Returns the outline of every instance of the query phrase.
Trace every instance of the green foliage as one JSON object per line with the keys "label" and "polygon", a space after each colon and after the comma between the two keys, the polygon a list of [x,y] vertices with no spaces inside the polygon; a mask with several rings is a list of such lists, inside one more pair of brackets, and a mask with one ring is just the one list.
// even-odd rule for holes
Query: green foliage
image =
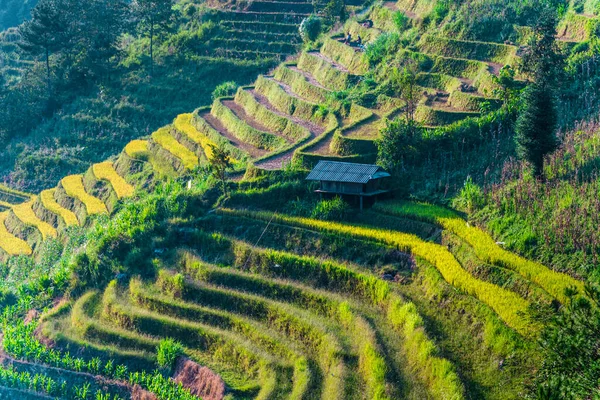
{"label": "green foliage", "polygon": [[556,43],[556,32],[557,16],[555,10],[546,5],[540,5],[537,9],[539,17],[534,27],[534,35],[531,37],[528,50],[521,58],[520,67],[521,72],[528,74],[532,77],[535,82],[543,86],[548,85],[554,85],[562,74],[564,66],[564,61]]}
{"label": "green foliage", "polygon": [[406,29],[410,22],[410,20],[406,15],[406,14],[401,11],[395,11],[392,16],[392,19],[396,28],[398,32],[402,32]]}
{"label": "green foliage", "polygon": [[161,339],[161,340],[157,349],[157,362],[159,367],[164,369],[168,371],[172,371],[177,360],[183,353],[183,346],[178,342],[170,338]]}
{"label": "green foliage", "polygon": [[226,183],[226,175],[228,171],[232,168],[233,164],[231,159],[231,155],[230,151],[223,146],[218,146],[210,145],[212,150],[212,156],[210,160],[210,168],[214,177],[221,182],[224,194],[227,194]]}
{"label": "green foliage", "polygon": [[541,400],[564,399],[577,399],[598,396],[598,387],[594,384],[598,379],[598,359],[597,355],[598,341],[597,333],[600,328],[600,315],[598,311],[600,292],[596,287],[588,286],[586,290],[587,298],[577,297],[574,292],[568,293],[569,299],[565,306],[555,313],[550,309],[538,308],[538,317],[547,324],[540,338],[540,346],[544,354],[544,360],[539,374],[536,379],[537,387],[537,399]]}
{"label": "green foliage", "polygon": [[485,203],[485,196],[481,187],[474,183],[470,175],[465,181],[463,186],[459,193],[453,200],[453,205],[457,208],[465,211],[468,213],[472,213],[475,211],[480,209]]}
{"label": "green foliage", "polygon": [[150,42],[149,50],[151,62],[151,75],[154,71],[154,47],[155,35],[165,30],[173,13],[172,9],[174,2],[173,0],[134,0],[132,4],[133,11],[139,20],[141,30],[145,31],[149,38]]}
{"label": "green foliage", "polygon": [[543,172],[544,157],[555,149],[557,145],[557,140],[555,136],[557,121],[555,105],[552,91],[548,86],[544,87],[541,83],[535,83],[526,88],[522,96],[523,106],[516,123],[516,133],[515,137],[517,154],[523,159],[528,161],[532,166],[536,177],[540,177]]}
{"label": "green foliage", "polygon": [[329,0],[326,4],[323,10],[323,14],[325,19],[327,20],[329,24],[333,24],[337,21],[342,21],[346,20],[347,16],[347,12],[344,0]]}
{"label": "green foliage", "polygon": [[380,35],[373,41],[369,43],[365,46],[365,54],[369,63],[369,65],[374,66],[381,62],[386,55],[393,53],[400,47],[400,37],[398,33],[392,32],[387,32]]}
{"label": "green foliage", "polygon": [[216,86],[212,94],[212,99],[214,100],[223,97],[229,97],[235,95],[239,87],[237,83],[233,81],[228,81],[220,84]]}
{"label": "green foliage", "polygon": [[447,16],[450,10],[450,5],[448,0],[437,0],[429,17],[430,17],[433,23],[438,24]]}
{"label": "green foliage", "polygon": [[330,200],[323,200],[316,203],[313,210],[312,209],[311,218],[329,221],[338,221],[347,219],[350,213],[351,208],[350,208],[349,204],[344,201],[339,197],[335,197]]}
{"label": "green foliage", "polygon": [[389,171],[400,172],[418,156],[422,133],[422,128],[413,121],[406,121],[402,119],[398,119],[387,123],[386,127],[381,130],[380,137],[376,142],[378,152],[377,163]]}
{"label": "green foliage", "polygon": [[314,41],[318,38],[322,31],[322,20],[318,16],[312,15],[307,18],[303,19],[302,23],[300,24],[299,31],[302,38],[305,42],[310,42]]}
{"label": "green foliage", "polygon": [[24,1],[18,0],[0,0],[0,31],[3,31],[8,28],[17,26],[30,17],[30,11],[37,4],[37,0],[28,0]]}

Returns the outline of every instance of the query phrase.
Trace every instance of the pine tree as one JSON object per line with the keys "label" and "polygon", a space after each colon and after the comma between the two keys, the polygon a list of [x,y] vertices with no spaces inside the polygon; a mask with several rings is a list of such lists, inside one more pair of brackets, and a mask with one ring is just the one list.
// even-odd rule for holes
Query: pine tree
{"label": "pine tree", "polygon": [[556,38],[557,14],[555,9],[546,5],[539,5],[537,8],[538,16],[536,24],[533,28],[533,34],[528,44],[528,48],[522,56],[519,68],[521,72],[530,76],[535,82],[553,85],[556,84],[564,69],[564,60],[556,43]]}
{"label": "pine tree", "polygon": [[134,0],[133,4],[133,8],[137,16],[140,23],[140,27],[149,33],[150,42],[151,75],[153,73],[154,61],[154,37],[156,33],[166,28],[169,21],[172,15],[173,0]]}
{"label": "pine tree", "polygon": [[557,118],[552,90],[546,85],[535,83],[526,88],[522,96],[523,107],[516,123],[516,137],[515,135],[517,153],[520,158],[528,161],[533,166],[535,177],[541,177],[543,173],[543,162],[545,155],[553,151],[557,146],[555,132],[557,124]]}
{"label": "pine tree", "polygon": [[50,67],[50,58],[51,54],[61,49],[64,45],[64,33],[66,32],[67,26],[60,9],[55,0],[41,0],[32,11],[32,19],[26,22],[21,26],[20,31],[22,39],[20,46],[26,51],[34,55],[43,54],[45,60],[48,89],[50,87],[51,70]]}

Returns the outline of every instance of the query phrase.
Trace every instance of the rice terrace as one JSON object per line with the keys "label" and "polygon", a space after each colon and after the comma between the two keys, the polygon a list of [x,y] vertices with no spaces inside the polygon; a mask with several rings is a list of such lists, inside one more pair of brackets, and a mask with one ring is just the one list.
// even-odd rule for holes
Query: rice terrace
{"label": "rice terrace", "polygon": [[570,400],[600,398],[600,0],[87,0],[0,0],[0,350],[0,399],[155,400],[289,399],[466,400],[495,399]]}

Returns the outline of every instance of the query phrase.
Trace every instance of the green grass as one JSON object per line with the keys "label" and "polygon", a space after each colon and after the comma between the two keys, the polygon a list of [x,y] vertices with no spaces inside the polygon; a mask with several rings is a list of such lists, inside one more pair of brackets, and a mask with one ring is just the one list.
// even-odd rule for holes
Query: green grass
{"label": "green grass", "polygon": [[522,334],[527,335],[535,335],[539,328],[523,317],[528,313],[529,302],[514,293],[487,282],[476,279],[466,271],[461,266],[447,249],[434,243],[424,241],[416,236],[400,232],[374,228],[367,226],[322,221],[313,219],[278,215],[273,217],[271,213],[260,212],[225,210],[219,212],[262,219],[271,219],[275,221],[318,230],[334,232],[341,234],[379,241],[396,247],[401,250],[423,258],[435,266],[440,272],[446,281],[457,287],[457,288],[473,295],[496,311],[507,324]]}
{"label": "green grass", "polygon": [[348,69],[352,74],[363,75],[369,70],[368,62],[363,52],[355,51],[355,48],[351,47],[331,38],[327,37],[324,41],[321,52],[328,57]]}
{"label": "green grass", "polygon": [[233,159],[243,164],[248,159],[249,155],[244,151],[237,147],[233,146],[229,140],[223,136],[206,121],[200,116],[200,112],[210,110],[210,107],[203,107],[193,112],[190,123],[195,129],[209,141],[218,145],[228,150],[232,155]]}
{"label": "green grass", "polygon": [[282,116],[273,112],[258,102],[251,93],[243,88],[239,88],[235,97],[235,102],[242,106],[247,115],[258,121],[263,125],[273,132],[277,132],[288,139],[293,142],[297,142],[308,138],[311,134],[309,130],[299,125],[290,119]]}
{"label": "green grass", "polygon": [[469,59],[481,61],[488,61],[503,64],[515,65],[517,58],[517,47],[504,44],[475,41],[460,40],[444,37],[434,34],[429,34],[422,37],[418,45],[419,49],[423,52],[448,57]]}
{"label": "green grass", "polygon": [[441,109],[437,109],[423,105],[419,105],[416,110],[415,115],[415,119],[422,124],[426,126],[441,126],[451,124],[466,118],[479,116],[480,112],[461,111],[457,111]]}
{"label": "green grass", "polygon": [[[211,298],[214,305],[239,313],[257,316],[257,313],[262,314],[269,324],[285,331],[289,335],[302,340],[309,340],[314,351],[322,357],[328,371],[336,370],[335,376],[339,377],[344,372],[339,370],[343,362],[340,345],[335,337],[330,334],[317,331],[314,326],[315,317],[311,316],[307,319],[291,313],[289,307],[278,303],[268,302],[260,298],[222,290],[208,289],[209,293],[220,293],[221,297],[217,297],[206,294],[204,288],[196,288],[185,296],[191,299],[202,298]],[[326,310],[320,307],[312,308],[310,303],[301,302],[296,306],[308,309],[325,317],[333,316],[347,330],[351,333],[353,344],[358,347],[360,373],[366,383],[371,398],[388,399],[386,392],[386,369],[377,340],[371,326],[346,303],[338,299],[331,299],[326,295],[303,293],[307,290],[299,287],[293,288],[280,285],[281,294],[276,297],[282,300],[287,297],[280,295],[286,292],[296,291],[296,296],[287,299],[293,303],[300,296],[307,298],[314,296]],[[220,270],[199,264],[192,264],[187,266],[192,274],[207,280],[207,274],[218,275]],[[339,393],[340,389],[325,383],[324,396],[332,399],[335,392]],[[224,270],[229,279],[221,280],[220,284],[237,280],[241,282],[242,274],[228,274]],[[261,281],[261,286],[274,285],[266,281]],[[269,295],[268,291],[260,291],[261,295]],[[326,382],[331,379],[326,375]]]}
{"label": "green grass", "polygon": [[[434,398],[450,394],[451,398],[463,398],[464,389],[451,363],[439,356],[436,346],[427,336],[421,319],[415,309],[390,290],[389,284],[371,275],[360,273],[340,264],[329,262],[321,262],[315,258],[297,256],[286,253],[268,250],[259,250],[242,243],[218,239],[219,246],[229,246],[234,255],[233,264],[248,271],[268,277],[300,281],[305,285],[344,294],[345,296],[358,297],[377,307],[385,310],[385,317],[411,348],[407,355],[421,379],[426,383]],[[236,286],[240,290],[250,291],[265,296],[268,292],[273,298],[293,303],[300,307],[319,310],[328,315],[328,301],[321,296],[310,293],[286,283],[270,280],[266,282],[255,276],[248,276],[223,270],[217,271],[208,269],[202,271],[201,276],[218,285]],[[217,238],[205,236],[200,242],[207,240],[206,245]]]}
{"label": "green grass", "polygon": [[271,382],[262,386],[261,391],[265,392],[265,398],[279,398],[285,394],[292,392],[293,365],[287,363],[283,360],[270,354],[258,355],[261,351],[243,340],[237,335],[223,330],[192,322],[183,321],[138,308],[124,302],[118,295],[116,285],[114,281],[105,291],[103,297],[103,317],[113,321],[119,327],[154,337],[163,337],[167,336],[179,341],[186,346],[208,354],[214,354],[214,359],[231,362],[234,358],[244,369],[251,369],[253,364],[256,371],[260,371],[260,358],[268,360]]}
{"label": "green grass", "polygon": [[263,76],[259,76],[256,82],[255,90],[267,98],[272,105],[279,111],[301,119],[315,123],[319,125],[331,127],[333,123],[337,123],[334,115],[328,115],[331,113],[319,114],[318,112],[319,108],[318,104],[312,103],[288,94],[275,80],[268,79]]}
{"label": "green grass", "polygon": [[306,99],[311,102],[318,104],[322,104],[325,103],[329,94],[329,91],[321,87],[315,86],[308,81],[305,76],[298,72],[287,67],[286,65],[282,64],[274,71],[274,78],[288,85],[292,90],[295,93],[299,96]]}
{"label": "green grass", "polygon": [[[345,376],[343,354],[338,339],[299,311],[286,305],[273,302],[260,298],[218,288],[190,283],[186,283],[181,297],[185,302],[162,295],[151,294],[147,288],[143,289],[137,284],[131,287],[132,295],[137,303],[154,311],[182,319],[209,324],[232,330],[249,337],[254,342],[258,339],[263,343],[265,339],[259,339],[260,335],[269,335],[275,339],[278,336],[268,332],[265,328],[276,331],[295,342],[301,342],[310,349],[311,356],[320,360],[320,365],[323,370],[334,371],[334,377],[324,376],[324,389],[330,399],[343,391],[343,377]],[[309,396],[315,396],[319,388],[319,375],[307,367],[304,376],[304,385],[298,385],[295,391]],[[307,363],[305,356],[295,355],[285,350],[282,355],[294,358],[296,363]],[[260,322],[260,326],[249,324],[247,318]],[[268,346],[272,350],[281,344]]]}
{"label": "green grass", "polygon": [[493,110],[500,108],[502,105],[502,100],[486,97],[476,95],[459,91],[451,92],[448,100],[448,104],[454,108],[469,111],[480,111],[484,105],[487,105]]}
{"label": "green grass", "polygon": [[315,79],[318,82],[325,87],[332,90],[345,90],[349,88],[356,79],[350,74],[336,68],[325,60],[311,53],[303,52],[298,59],[298,68],[311,74]]}

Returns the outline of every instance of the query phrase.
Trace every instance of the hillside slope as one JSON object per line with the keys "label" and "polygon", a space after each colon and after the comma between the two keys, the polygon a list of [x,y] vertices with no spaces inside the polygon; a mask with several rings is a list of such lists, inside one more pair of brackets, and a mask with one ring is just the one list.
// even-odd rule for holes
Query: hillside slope
{"label": "hillside slope", "polygon": [[[377,156],[376,141],[392,119],[404,116],[408,105],[391,81],[392,65],[414,67],[418,96],[414,117],[423,128],[424,172],[414,175],[414,184],[436,193],[456,192],[470,171],[487,177],[490,161],[471,164],[461,157],[494,147],[499,160],[508,155],[509,119],[497,79],[504,65],[517,63],[522,52],[517,42],[495,37],[471,37],[468,29],[453,32],[460,10],[449,10],[430,26],[435,9],[427,8],[428,1],[402,1],[371,6],[291,58],[300,44],[277,51],[279,34],[292,43],[291,26],[311,11],[308,2],[262,1],[207,13],[220,21],[228,56],[239,60],[272,54],[287,60],[233,95],[215,98],[211,104],[174,116],[172,123],[129,142],[118,155],[94,164],[83,173],[61,176],[58,185],[34,195],[0,187],[0,256],[4,260],[2,361],[0,389],[32,398],[233,399],[521,399],[533,394],[537,370],[544,362],[539,339],[546,327],[538,311],[556,309],[571,302],[570,289],[585,293],[582,280],[507,250],[484,230],[474,226],[459,211],[412,200],[385,200],[366,212],[357,212],[334,200],[317,201],[304,179],[306,170],[322,159],[371,163]],[[209,173],[216,146],[229,152],[233,165],[227,182],[219,182]],[[350,31],[352,43],[342,39]],[[493,164],[495,174],[504,164]],[[434,172],[437,179],[422,178]],[[258,36],[270,32],[263,42]]]}

